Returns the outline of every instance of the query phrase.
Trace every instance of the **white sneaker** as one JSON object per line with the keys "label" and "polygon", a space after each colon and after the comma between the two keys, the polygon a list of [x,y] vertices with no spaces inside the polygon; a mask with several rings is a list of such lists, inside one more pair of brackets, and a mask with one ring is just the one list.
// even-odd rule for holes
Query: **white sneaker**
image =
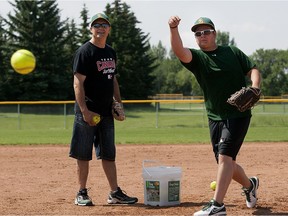
{"label": "white sneaker", "polygon": [[92,206],[94,205],[90,197],[88,195],[86,187],[85,189],[80,190],[77,194],[74,202],[76,204],[74,205],[85,206]]}
{"label": "white sneaker", "polygon": [[203,209],[195,213],[194,212],[194,216],[202,216],[219,215],[226,215],[226,209],[224,204],[221,205],[214,200],[212,199],[208,204],[203,207]]}
{"label": "white sneaker", "polygon": [[246,197],[246,204],[248,208],[252,208],[255,207],[257,200],[257,190],[259,186],[259,179],[256,177],[252,177],[249,179],[252,185],[252,188],[250,190],[245,188],[242,188],[243,192],[243,193]]}

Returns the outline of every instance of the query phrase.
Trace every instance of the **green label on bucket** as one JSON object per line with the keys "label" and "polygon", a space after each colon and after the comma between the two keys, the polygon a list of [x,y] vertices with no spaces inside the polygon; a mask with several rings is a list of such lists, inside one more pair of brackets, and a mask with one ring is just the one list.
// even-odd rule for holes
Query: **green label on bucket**
{"label": "green label on bucket", "polygon": [[160,182],[158,181],[146,181],[146,187],[147,201],[159,202],[160,200]]}
{"label": "green label on bucket", "polygon": [[168,184],[168,201],[171,202],[175,201],[179,201],[180,187],[180,181],[169,181]]}

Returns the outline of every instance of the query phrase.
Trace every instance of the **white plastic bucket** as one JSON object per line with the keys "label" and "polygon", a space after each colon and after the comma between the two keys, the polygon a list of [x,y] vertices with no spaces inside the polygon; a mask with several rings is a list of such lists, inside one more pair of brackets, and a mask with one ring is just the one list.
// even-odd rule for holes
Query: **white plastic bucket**
{"label": "white plastic bucket", "polygon": [[145,167],[146,163],[158,163],[160,162],[149,160],[143,160],[143,171],[142,173],[144,185],[144,204],[154,206],[167,206],[176,205],[180,204],[180,194],[181,178],[182,172],[181,167],[158,166],[150,167]]}

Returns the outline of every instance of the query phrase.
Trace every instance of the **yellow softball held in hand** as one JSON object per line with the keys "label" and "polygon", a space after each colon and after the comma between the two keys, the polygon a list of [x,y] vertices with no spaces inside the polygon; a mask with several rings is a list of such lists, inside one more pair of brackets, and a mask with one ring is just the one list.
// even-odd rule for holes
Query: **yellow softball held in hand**
{"label": "yellow softball held in hand", "polygon": [[210,184],[210,187],[214,192],[216,188],[216,181],[212,181]]}
{"label": "yellow softball held in hand", "polygon": [[101,119],[99,115],[95,115],[94,117],[93,115],[93,122],[97,125],[100,121]]}

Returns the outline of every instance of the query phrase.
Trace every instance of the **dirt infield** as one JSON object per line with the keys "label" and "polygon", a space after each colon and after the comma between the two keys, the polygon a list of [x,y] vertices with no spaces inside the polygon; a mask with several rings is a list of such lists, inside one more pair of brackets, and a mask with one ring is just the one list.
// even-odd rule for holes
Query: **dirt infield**
{"label": "dirt infield", "polygon": [[[0,215],[7,215],[192,215],[196,211],[213,196],[213,192],[209,187],[210,182],[216,178],[216,164],[209,144],[194,145],[118,145],[117,160],[119,184],[128,194],[139,197],[139,202],[134,205],[106,205],[106,199],[109,188],[101,166],[101,162],[94,159],[91,163],[90,176],[88,184],[90,188],[89,194],[96,205],[91,207],[80,207],[73,204],[75,195],[78,188],[76,174],[76,167],[75,160],[68,157],[69,146],[0,146],[1,191],[0,196]],[[246,209],[245,197],[241,195],[241,187],[235,182],[231,182],[225,201],[228,215],[288,215],[288,187],[286,182],[288,178],[288,143],[245,143],[238,157],[238,161],[246,171],[248,176],[257,175],[261,181],[258,192],[259,197],[257,207],[252,209]],[[142,162],[147,159],[158,160],[165,165],[182,167],[181,192],[181,204],[173,207],[155,207],[144,205],[144,194],[142,172]]]}

